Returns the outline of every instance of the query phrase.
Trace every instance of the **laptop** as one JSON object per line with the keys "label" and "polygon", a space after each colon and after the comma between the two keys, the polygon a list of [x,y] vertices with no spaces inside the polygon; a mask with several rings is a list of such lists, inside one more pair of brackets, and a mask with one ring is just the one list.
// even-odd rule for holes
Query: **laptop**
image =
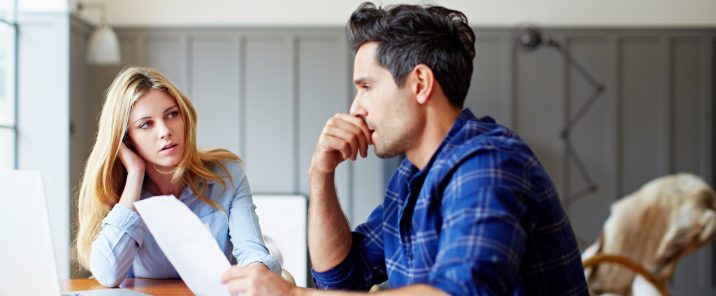
{"label": "laptop", "polygon": [[25,171],[0,171],[0,237],[0,263],[0,295],[61,295],[61,290],[51,235],[50,226],[42,178],[39,172]]}
{"label": "laptop", "polygon": [[57,295],[70,296],[91,295],[147,295],[139,292],[124,289],[103,289],[91,291],[78,291],[62,294],[50,228],[50,224],[42,177],[39,172],[29,171],[0,171],[0,226],[0,281],[0,295],[4,296],[21,295]]}

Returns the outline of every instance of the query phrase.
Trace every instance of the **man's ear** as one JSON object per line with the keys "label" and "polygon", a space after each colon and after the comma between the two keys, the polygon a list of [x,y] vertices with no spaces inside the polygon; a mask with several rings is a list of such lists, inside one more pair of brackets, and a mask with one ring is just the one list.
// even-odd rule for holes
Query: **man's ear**
{"label": "man's ear", "polygon": [[435,82],[435,77],[432,69],[427,66],[428,65],[420,64],[413,68],[413,72],[414,80],[413,90],[416,96],[416,99],[419,104],[425,104],[431,96]]}

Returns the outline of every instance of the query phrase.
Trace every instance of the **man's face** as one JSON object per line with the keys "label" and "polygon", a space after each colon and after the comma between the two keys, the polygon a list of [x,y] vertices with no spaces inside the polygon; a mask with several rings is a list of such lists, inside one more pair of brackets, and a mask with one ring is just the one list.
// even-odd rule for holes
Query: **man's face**
{"label": "man's face", "polygon": [[403,154],[410,149],[414,147],[416,142],[421,118],[417,103],[414,95],[410,93],[410,84],[406,82],[402,88],[398,87],[389,71],[379,65],[376,58],[378,42],[370,42],[361,46],[358,50],[355,57],[353,78],[357,93],[350,110],[351,115],[364,118],[371,132],[371,139],[374,145],[376,155],[382,158],[388,158]]}

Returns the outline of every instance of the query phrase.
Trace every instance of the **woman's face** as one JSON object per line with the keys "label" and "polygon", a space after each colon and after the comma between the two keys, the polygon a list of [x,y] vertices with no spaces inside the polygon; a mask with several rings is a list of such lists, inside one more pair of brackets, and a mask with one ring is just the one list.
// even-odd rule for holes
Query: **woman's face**
{"label": "woman's face", "polygon": [[133,150],[149,163],[153,164],[159,168],[175,168],[181,160],[184,151],[185,127],[183,117],[174,99],[163,91],[152,89],[151,91],[136,101],[130,113],[128,129],[128,135]]}

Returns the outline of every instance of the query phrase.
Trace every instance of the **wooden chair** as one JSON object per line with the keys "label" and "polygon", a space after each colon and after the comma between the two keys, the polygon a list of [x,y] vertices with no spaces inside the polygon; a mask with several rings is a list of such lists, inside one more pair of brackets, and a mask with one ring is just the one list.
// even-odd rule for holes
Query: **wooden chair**
{"label": "wooden chair", "polygon": [[683,256],[709,242],[714,236],[716,228],[716,192],[699,177],[689,174],[679,174],[662,177],[649,182],[637,191],[615,202],[611,208],[611,213],[597,242],[584,251],[582,257],[586,275],[591,294],[614,293],[624,295],[631,295],[638,291],[633,289],[637,275],[650,284],[662,295],[669,295],[668,286],[678,261]]}

